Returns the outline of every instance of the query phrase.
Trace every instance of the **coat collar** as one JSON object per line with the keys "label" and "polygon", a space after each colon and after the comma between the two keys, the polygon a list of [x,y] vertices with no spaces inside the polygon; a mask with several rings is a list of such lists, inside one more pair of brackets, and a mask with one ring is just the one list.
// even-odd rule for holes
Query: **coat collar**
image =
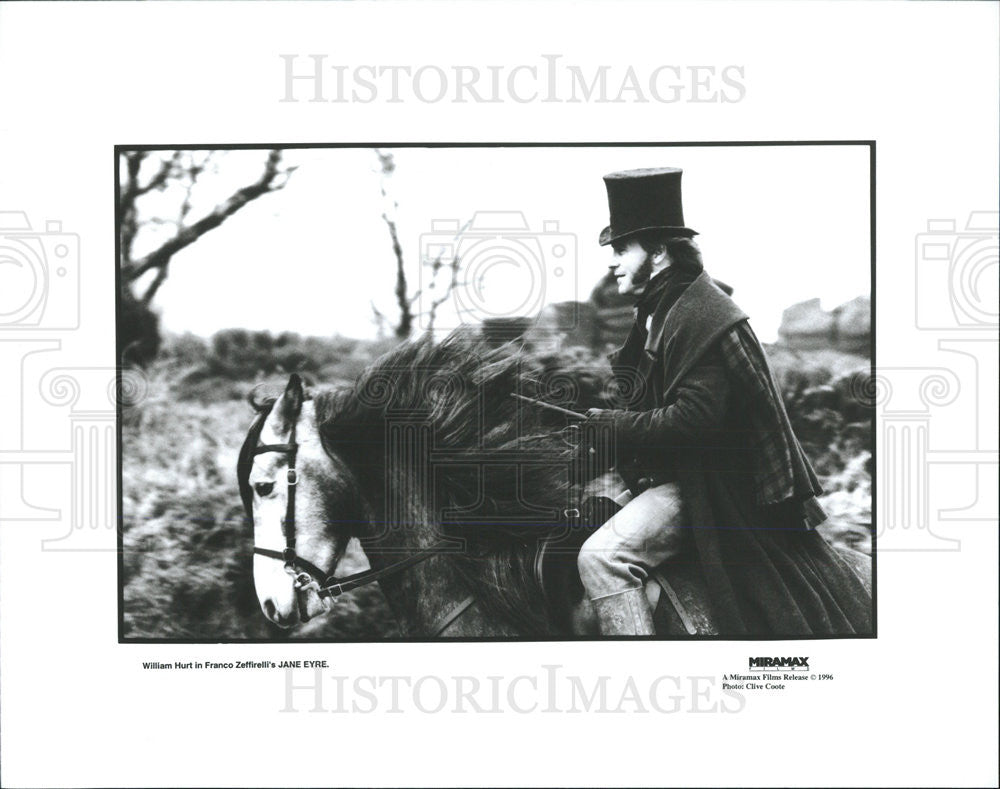
{"label": "coat collar", "polygon": [[662,352],[665,337],[675,334],[677,328],[695,319],[700,325],[707,314],[724,319],[729,326],[748,317],[721,289],[716,286],[714,280],[703,270],[676,302],[672,305],[665,300],[656,308],[652,314],[644,350],[648,356],[653,357]]}

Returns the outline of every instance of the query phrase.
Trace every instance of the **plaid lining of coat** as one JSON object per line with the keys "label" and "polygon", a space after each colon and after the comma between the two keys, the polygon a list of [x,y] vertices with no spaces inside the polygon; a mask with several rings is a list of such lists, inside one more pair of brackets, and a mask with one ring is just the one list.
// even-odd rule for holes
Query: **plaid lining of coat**
{"label": "plaid lining of coat", "polygon": [[749,414],[755,442],[755,489],[758,506],[777,504],[793,498],[803,502],[804,518],[808,526],[813,527],[826,520],[826,514],[815,498],[823,492],[818,480],[792,429],[779,392],[759,342],[747,322],[743,321],[722,335],[717,345],[737,389],[748,394]]}

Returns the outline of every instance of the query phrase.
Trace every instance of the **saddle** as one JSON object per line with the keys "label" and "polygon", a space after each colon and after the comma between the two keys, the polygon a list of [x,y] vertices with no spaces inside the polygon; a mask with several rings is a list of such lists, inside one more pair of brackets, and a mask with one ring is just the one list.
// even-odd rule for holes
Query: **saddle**
{"label": "saddle", "polygon": [[[585,592],[577,567],[577,558],[583,544],[589,536],[621,510],[624,505],[607,496],[588,496],[582,503],[578,512],[567,513],[567,527],[562,531],[543,540],[539,546],[535,562],[536,581],[545,594],[550,607],[557,619],[571,629],[576,607],[584,598]],[[693,562],[673,560],[651,571],[646,590],[653,609],[653,619],[657,634],[711,634],[716,631],[702,614],[702,607],[693,595],[702,584],[700,570]]]}

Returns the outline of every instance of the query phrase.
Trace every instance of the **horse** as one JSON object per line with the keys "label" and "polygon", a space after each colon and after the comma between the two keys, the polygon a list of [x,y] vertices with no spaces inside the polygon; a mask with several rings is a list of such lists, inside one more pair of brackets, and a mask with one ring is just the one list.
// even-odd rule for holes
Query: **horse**
{"label": "horse", "polygon": [[[378,582],[405,636],[416,638],[557,638],[598,636],[597,625],[576,571],[576,555],[591,529],[599,527],[630,495],[610,466],[614,462],[557,409],[531,407],[533,402],[574,399],[572,380],[546,374],[536,359],[511,344],[495,347],[467,332],[456,332],[439,343],[426,336],[398,347],[373,363],[350,388],[309,388],[293,373],[281,395],[252,402],[257,414],[240,451],[237,472],[241,496],[254,539],[253,579],[264,616],[284,629],[328,612],[339,595],[365,584]],[[659,637],[721,636],[698,564],[686,555],[650,572],[646,587]],[[371,569],[340,579],[335,571],[352,537],[358,539]],[[871,578],[866,556],[844,556],[858,574]]]}

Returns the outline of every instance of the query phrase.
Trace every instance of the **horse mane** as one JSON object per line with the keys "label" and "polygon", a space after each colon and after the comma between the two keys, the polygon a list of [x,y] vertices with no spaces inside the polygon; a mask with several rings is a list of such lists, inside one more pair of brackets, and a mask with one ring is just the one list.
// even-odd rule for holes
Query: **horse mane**
{"label": "horse mane", "polygon": [[[572,405],[576,393],[570,380],[547,372],[541,360],[511,344],[493,347],[471,330],[459,330],[437,343],[428,335],[401,345],[372,363],[350,389],[315,393],[316,419],[326,451],[337,456],[356,474],[373,506],[395,487],[412,491],[414,479],[430,480],[431,487],[401,502],[407,518],[428,520],[441,536],[461,538],[465,550],[454,558],[455,566],[485,608],[523,632],[543,634],[551,631],[549,611],[533,569],[540,540],[565,527],[565,517],[574,485],[572,469],[577,450],[559,430],[566,427],[566,417],[518,401],[510,395],[517,393],[551,402]],[[406,440],[414,431],[399,430],[404,445],[396,446],[386,439],[390,425],[415,426],[425,439]]]}

